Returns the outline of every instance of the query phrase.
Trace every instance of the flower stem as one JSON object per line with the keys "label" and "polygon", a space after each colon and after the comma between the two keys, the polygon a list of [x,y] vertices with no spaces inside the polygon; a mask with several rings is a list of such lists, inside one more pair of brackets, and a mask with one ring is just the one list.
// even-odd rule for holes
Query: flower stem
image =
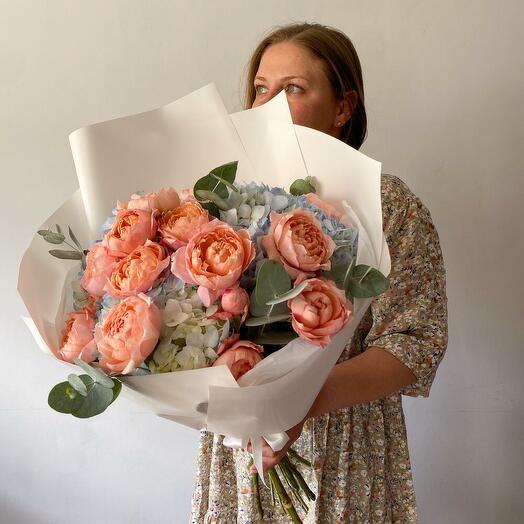
{"label": "flower stem", "polygon": [[264,516],[263,510],[260,497],[259,480],[258,473],[254,467],[254,460],[251,456],[247,466],[250,473],[251,479],[251,483],[254,495],[255,500],[254,500],[256,512],[259,519],[262,520]]}
{"label": "flower stem", "polygon": [[267,472],[270,479],[273,484],[281,502],[282,506],[284,510],[289,516],[294,524],[302,524],[302,521],[298,515],[289,496],[286,491],[275,469],[276,468],[270,468]]}
{"label": "flower stem", "polygon": [[308,467],[312,467],[312,463],[300,455],[294,450],[290,447],[288,450],[288,455],[293,458],[298,462],[299,462]]}
{"label": "flower stem", "polygon": [[306,495],[308,499],[312,501],[316,500],[316,497],[307,484],[301,474],[296,468],[290,461],[286,455],[283,460],[289,468],[299,485]]}

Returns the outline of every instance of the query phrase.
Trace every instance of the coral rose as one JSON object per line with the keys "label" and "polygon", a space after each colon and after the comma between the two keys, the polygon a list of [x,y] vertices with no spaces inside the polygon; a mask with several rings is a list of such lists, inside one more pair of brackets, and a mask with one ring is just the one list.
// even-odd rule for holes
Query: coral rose
{"label": "coral rose", "polygon": [[151,212],[151,211],[156,210],[162,212],[173,209],[179,206],[180,202],[180,198],[176,190],[172,188],[165,188],[158,192],[150,193],[144,196],[136,194],[131,195],[130,200],[126,205],[121,205],[121,207],[129,209],[138,209]]}
{"label": "coral rose", "polygon": [[120,258],[111,255],[106,247],[100,242],[95,244],[90,248],[86,258],[86,269],[81,280],[81,286],[92,296],[99,299],[104,293],[104,287],[107,281],[119,262]]}
{"label": "coral rose", "polygon": [[209,215],[196,200],[189,199],[178,207],[163,214],[159,221],[158,226],[160,234],[162,238],[162,243],[175,250],[187,244],[191,236],[203,225],[209,221]]}
{"label": "coral rose", "polygon": [[314,193],[307,193],[305,196],[307,200],[310,204],[314,205],[324,212],[325,215],[333,217],[339,220],[342,216],[342,213],[337,210],[334,206],[329,204],[322,200],[319,196]]}
{"label": "coral rose", "polygon": [[169,266],[170,262],[170,258],[166,253],[165,248],[158,244],[147,240],[145,245],[137,247],[126,257],[120,260],[120,261],[112,273],[104,288],[106,292],[115,297],[122,298],[149,291],[155,281],[165,268]]}
{"label": "coral rose", "polygon": [[86,362],[93,362],[96,352],[96,347],[93,335],[95,324],[94,310],[89,307],[85,307],[80,310],[70,312],[63,331],[59,350],[57,354],[58,358],[68,362],[73,362],[76,357]]}
{"label": "coral rose", "polygon": [[95,338],[98,350],[101,355],[99,359],[100,365],[106,372],[126,374],[133,371],[142,364],[145,359],[154,349],[158,341],[161,325],[161,312],[148,296],[141,294],[136,296],[128,297],[111,308],[102,324],[97,324],[95,331]]}
{"label": "coral rose", "polygon": [[249,341],[244,341],[238,340],[240,335],[236,334],[222,341],[217,352],[219,356],[217,360],[213,363],[213,366],[223,365],[227,365],[236,380],[253,368],[256,364],[262,360],[263,347]]}
{"label": "coral rose", "polygon": [[296,279],[299,275],[314,276],[319,270],[330,270],[330,258],[334,251],[336,246],[333,240],[322,231],[320,222],[310,212],[302,210],[294,210],[288,213],[280,214],[272,211],[270,216],[271,226],[269,234],[261,238],[261,243],[269,258],[281,262],[292,279]]}
{"label": "coral rose", "polygon": [[292,316],[292,325],[297,334],[302,338],[306,339],[315,344],[324,347],[329,344],[331,338],[343,328],[351,318],[351,304],[341,289],[337,288],[334,282],[320,278],[305,279],[301,278],[296,281],[295,286],[303,281],[307,282],[307,286],[300,295],[288,301]]}
{"label": "coral rose", "polygon": [[105,236],[102,243],[109,251],[112,256],[125,257],[138,246],[145,244],[146,240],[153,240],[156,234],[157,226],[156,220],[152,212],[138,209],[122,209],[118,212],[110,231]]}
{"label": "coral rose", "polygon": [[247,230],[243,229],[236,231],[225,223],[217,219],[205,224],[192,236],[187,245],[177,250],[173,257],[171,269],[174,275],[186,282],[200,285],[198,292],[204,304],[208,306],[219,298],[226,289],[235,286],[243,272],[255,257],[255,249]]}

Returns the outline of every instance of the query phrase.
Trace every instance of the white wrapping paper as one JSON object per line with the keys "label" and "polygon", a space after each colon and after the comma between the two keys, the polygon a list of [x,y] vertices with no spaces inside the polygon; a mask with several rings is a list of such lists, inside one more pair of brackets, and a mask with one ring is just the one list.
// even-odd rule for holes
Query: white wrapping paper
{"label": "white wrapping paper", "polygon": [[[348,219],[360,229],[357,262],[372,265],[388,276],[390,269],[389,251],[383,235],[380,193],[381,165],[338,140],[320,132],[292,124],[285,94],[281,94],[259,108],[228,115],[214,86],[209,85],[170,104],[154,110],[88,126],[71,133],[70,141],[80,188],[41,228],[57,224],[71,227],[85,247],[101,236],[99,229],[118,199],[125,200],[137,190],[152,192],[164,187],[187,188],[218,165],[238,159],[237,180],[258,181],[288,188],[295,179],[313,175],[320,184],[320,195],[329,202],[338,204],[345,199],[351,209]],[[157,414],[196,429],[204,428],[227,436],[226,444],[244,447],[250,438],[254,445],[256,465],[261,472],[261,438],[263,434],[275,450],[281,449],[287,439],[284,431],[295,425],[305,416],[329,373],[371,302],[356,299],[352,319],[324,350],[298,338],[264,360],[236,383],[226,366],[198,370],[124,378],[123,393]],[[18,288],[31,317],[25,320],[42,350],[55,355],[65,315],[71,308],[69,281],[79,269],[78,262],[52,258],[43,239],[35,235],[21,262]]]}

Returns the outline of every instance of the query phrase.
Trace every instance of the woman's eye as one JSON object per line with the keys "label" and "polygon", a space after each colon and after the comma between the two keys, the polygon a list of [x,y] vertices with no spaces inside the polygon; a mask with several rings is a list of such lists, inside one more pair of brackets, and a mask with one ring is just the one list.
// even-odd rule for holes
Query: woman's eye
{"label": "woman's eye", "polygon": [[255,85],[255,90],[256,94],[260,94],[258,95],[264,94],[267,92],[267,88],[263,85],[258,84],[260,85]]}
{"label": "woman's eye", "polygon": [[288,84],[290,85],[286,86],[286,92],[289,93],[294,94],[299,93],[303,91],[302,88],[295,84]]}

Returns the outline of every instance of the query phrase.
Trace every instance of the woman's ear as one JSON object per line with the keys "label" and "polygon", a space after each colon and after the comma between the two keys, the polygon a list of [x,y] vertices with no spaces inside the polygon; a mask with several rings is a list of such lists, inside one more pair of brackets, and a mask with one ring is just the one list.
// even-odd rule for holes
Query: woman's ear
{"label": "woman's ear", "polygon": [[336,116],[335,126],[339,127],[343,126],[350,119],[357,104],[358,100],[358,93],[354,90],[349,90],[351,91],[346,91],[343,97],[340,101],[339,110]]}

